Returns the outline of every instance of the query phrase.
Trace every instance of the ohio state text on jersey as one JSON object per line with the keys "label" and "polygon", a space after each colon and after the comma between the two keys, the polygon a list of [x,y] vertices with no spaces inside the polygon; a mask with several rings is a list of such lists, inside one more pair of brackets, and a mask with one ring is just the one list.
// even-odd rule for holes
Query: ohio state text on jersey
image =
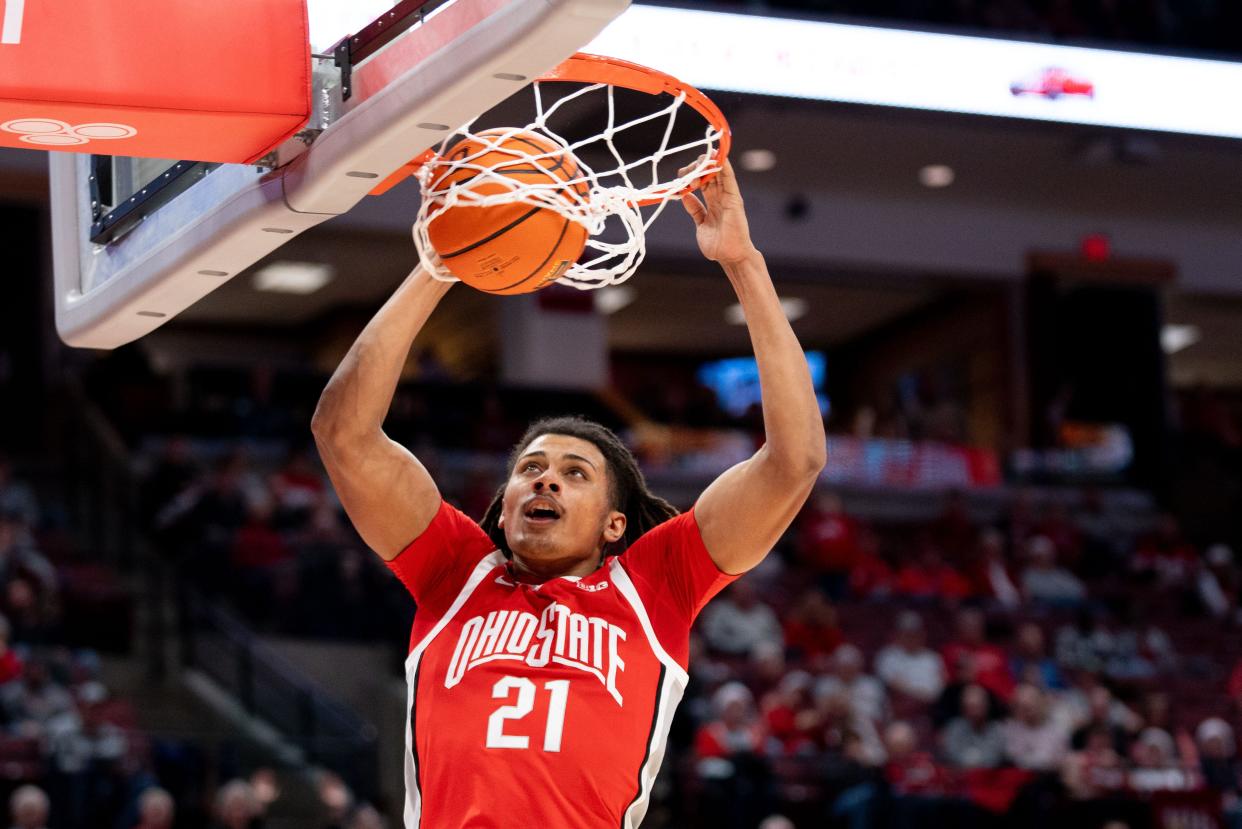
{"label": "ohio state text on jersey", "polygon": [[445,503],[427,530],[389,565],[418,602],[406,664],[408,711],[405,824],[408,829],[479,829],[534,825],[544,829],[631,829],[640,825],[663,754],[673,713],[686,687],[689,627],[705,603],[734,578],[719,571],[704,548],[692,511],[663,523],[589,576],[559,578],[537,585],[519,582],[494,544],[472,520]]}

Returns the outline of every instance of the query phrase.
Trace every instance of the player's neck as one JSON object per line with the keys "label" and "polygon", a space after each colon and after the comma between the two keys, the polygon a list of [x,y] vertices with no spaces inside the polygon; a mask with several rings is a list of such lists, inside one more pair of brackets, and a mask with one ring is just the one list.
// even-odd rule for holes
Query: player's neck
{"label": "player's neck", "polygon": [[514,552],[511,561],[511,570],[514,576],[520,580],[535,583],[542,583],[558,577],[585,577],[596,571],[601,563],[601,553],[595,552],[586,557],[566,557],[544,560],[526,557]]}

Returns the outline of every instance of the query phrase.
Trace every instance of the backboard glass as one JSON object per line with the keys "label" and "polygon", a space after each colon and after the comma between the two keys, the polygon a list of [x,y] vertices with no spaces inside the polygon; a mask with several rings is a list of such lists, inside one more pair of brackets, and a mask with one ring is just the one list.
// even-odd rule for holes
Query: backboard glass
{"label": "backboard glass", "polygon": [[628,6],[629,0],[405,0],[395,5],[389,0],[309,0],[314,105],[311,120],[297,136],[254,165],[196,163],[193,159],[161,160],[50,153],[57,328],[64,342],[79,347],[114,348],[143,336],[293,237],[353,207],[381,181],[455,127],[500,102],[591,40]]}

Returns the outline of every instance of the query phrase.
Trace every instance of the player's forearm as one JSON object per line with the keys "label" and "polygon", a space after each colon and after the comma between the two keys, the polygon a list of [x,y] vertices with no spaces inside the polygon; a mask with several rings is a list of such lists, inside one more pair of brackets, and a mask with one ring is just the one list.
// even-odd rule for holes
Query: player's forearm
{"label": "player's forearm", "polygon": [[373,435],[381,430],[413,341],[451,284],[432,279],[420,267],[405,280],[363,330],[329,381],[321,396],[312,421],[312,430],[320,440],[346,440],[358,436]]}
{"label": "player's forearm", "polygon": [[826,463],[825,438],[822,421],[804,352],[785,315],[762,255],[757,251],[741,260],[722,264],[742,307],[758,367],[761,389],[766,442],[759,457],[785,475],[814,478]]}

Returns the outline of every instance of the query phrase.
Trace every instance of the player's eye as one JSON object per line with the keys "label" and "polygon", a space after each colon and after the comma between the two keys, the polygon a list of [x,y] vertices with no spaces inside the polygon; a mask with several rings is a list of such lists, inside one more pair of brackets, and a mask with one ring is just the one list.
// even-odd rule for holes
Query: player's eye
{"label": "player's eye", "polygon": [[566,471],[568,475],[575,475],[581,478],[585,479],[586,477],[585,471],[578,467],[572,467]]}
{"label": "player's eye", "polygon": [[539,467],[537,463],[533,462],[528,462],[522,466],[521,471],[523,472],[538,471]]}

